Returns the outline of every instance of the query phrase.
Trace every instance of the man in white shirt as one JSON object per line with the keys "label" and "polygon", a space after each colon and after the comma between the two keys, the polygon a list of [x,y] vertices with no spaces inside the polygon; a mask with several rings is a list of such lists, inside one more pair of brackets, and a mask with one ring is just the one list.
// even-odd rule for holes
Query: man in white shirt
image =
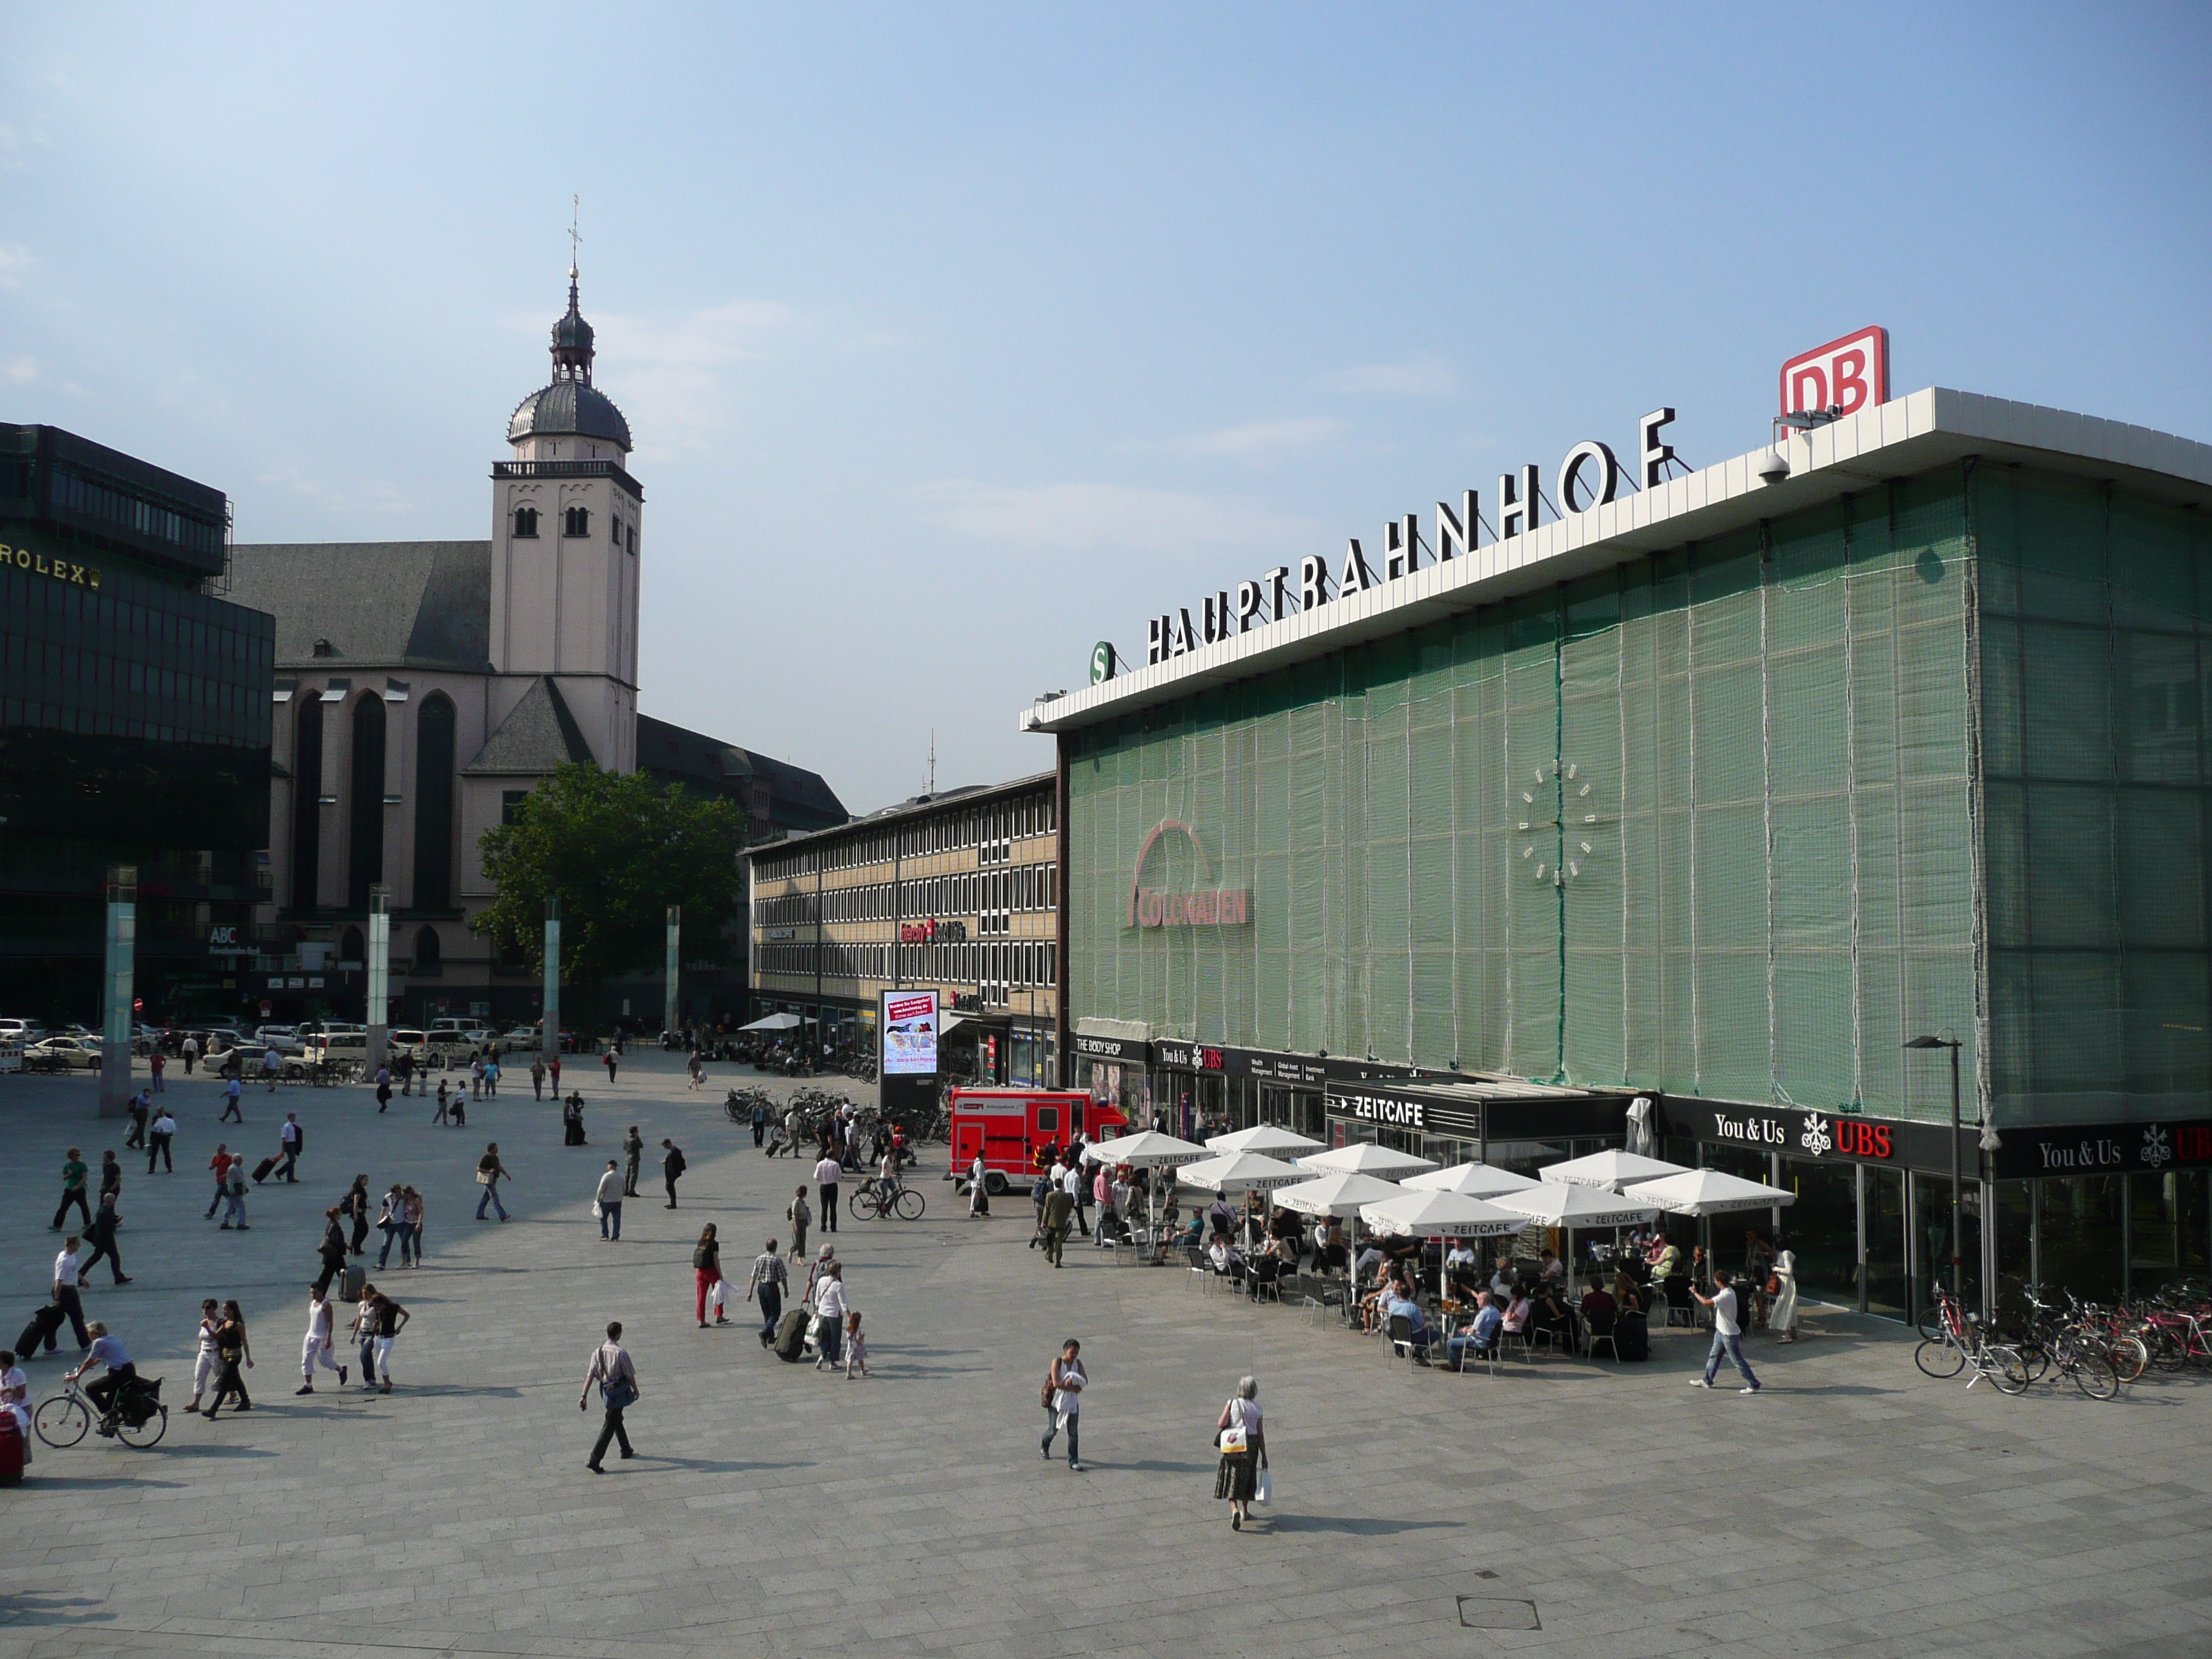
{"label": "man in white shirt", "polygon": [[1741,1329],[1738,1316],[1737,1294],[1730,1283],[1731,1276],[1724,1268],[1714,1272],[1715,1294],[1709,1297],[1692,1290],[1697,1300],[1714,1311],[1715,1332],[1702,1378],[1692,1382],[1691,1386],[1710,1389],[1723,1354],[1730,1359],[1747,1383],[1741,1392],[1748,1395],[1761,1391],[1761,1385],[1743,1356],[1741,1345]]}
{"label": "man in white shirt", "polygon": [[1091,1229],[1086,1210],[1091,1200],[1090,1187],[1079,1154],[1072,1159],[1063,1178],[1063,1188],[1075,1202],[1075,1218],[1078,1230],[1088,1237]]}
{"label": "man in white shirt", "polygon": [[188,1077],[192,1074],[195,1064],[201,1052],[200,1044],[195,1036],[187,1035],[181,1046],[181,1053],[185,1073]]}
{"label": "man in white shirt", "polygon": [[172,1146],[177,1122],[167,1108],[162,1107],[149,1126],[148,1152],[149,1155],[149,1175],[154,1173],[157,1158],[166,1172],[173,1172]]}
{"label": "man in white shirt", "polygon": [[81,1267],[79,1255],[82,1237],[74,1233],[66,1237],[64,1246],[55,1260],[53,1270],[52,1302],[68,1316],[79,1349],[88,1346],[92,1340],[85,1322],[80,1295]]}
{"label": "man in white shirt", "polygon": [[825,1153],[814,1168],[813,1176],[817,1187],[822,1230],[826,1232],[837,1231],[837,1203],[841,1167],[836,1158]]}
{"label": "man in white shirt", "polygon": [[296,1113],[288,1113],[286,1121],[280,1129],[281,1166],[275,1173],[275,1178],[297,1184],[296,1164],[303,1146],[303,1130],[296,1121]]}
{"label": "man in white shirt", "polygon": [[617,1160],[609,1159],[596,1189],[595,1197],[599,1216],[603,1240],[619,1241],[623,1191],[623,1176]]}
{"label": "man in white shirt", "polygon": [[273,1094],[283,1067],[283,1058],[280,1050],[271,1043],[265,1050],[262,1059],[262,1066],[267,1091]]}
{"label": "man in white shirt", "polygon": [[311,1288],[310,1322],[303,1340],[301,1362],[304,1386],[295,1393],[301,1395],[313,1394],[313,1375],[317,1365],[337,1371],[341,1387],[347,1382],[348,1368],[335,1361],[332,1352],[332,1311],[323,1291]]}

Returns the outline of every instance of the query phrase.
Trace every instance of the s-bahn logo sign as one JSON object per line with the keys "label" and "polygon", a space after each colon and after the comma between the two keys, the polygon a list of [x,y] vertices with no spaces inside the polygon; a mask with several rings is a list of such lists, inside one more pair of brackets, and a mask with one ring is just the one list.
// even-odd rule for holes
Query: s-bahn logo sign
{"label": "s-bahn logo sign", "polygon": [[[1161,822],[1147,836],[1136,858],[1124,925],[1130,927],[1228,927],[1249,924],[1250,890],[1213,886],[1214,866],[1201,841],[1188,825],[1176,819]],[[1147,888],[1143,884],[1146,864],[1156,845],[1169,833],[1181,834],[1195,851],[1208,885],[1181,891]]]}

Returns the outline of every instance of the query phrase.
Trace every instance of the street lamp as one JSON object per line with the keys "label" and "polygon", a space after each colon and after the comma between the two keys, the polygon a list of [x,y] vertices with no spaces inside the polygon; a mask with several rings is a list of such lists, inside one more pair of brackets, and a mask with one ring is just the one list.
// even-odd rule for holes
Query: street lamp
{"label": "street lamp", "polygon": [[1921,1036],[1907,1041],[1903,1046],[1907,1051],[1947,1048],[1950,1051],[1951,1127],[1950,1257],[1951,1286],[1954,1302],[1963,1304],[1962,1280],[1960,1247],[1961,1217],[1961,1188],[1963,1178],[1960,1142],[1960,1040],[1954,1036]]}

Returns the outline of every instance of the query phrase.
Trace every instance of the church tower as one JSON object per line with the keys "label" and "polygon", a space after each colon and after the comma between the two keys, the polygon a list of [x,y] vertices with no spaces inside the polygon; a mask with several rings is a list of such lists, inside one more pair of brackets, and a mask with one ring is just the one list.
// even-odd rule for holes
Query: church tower
{"label": "church tower", "polygon": [[[593,331],[580,313],[577,265],[572,259],[568,310],[552,329],[550,383],[523,400],[511,418],[508,436],[513,459],[495,465],[489,657],[495,672],[504,676],[549,677],[600,765],[623,772],[634,771],[642,489],[625,469],[632,436],[621,410],[592,385]],[[510,683],[515,702],[526,689]]]}

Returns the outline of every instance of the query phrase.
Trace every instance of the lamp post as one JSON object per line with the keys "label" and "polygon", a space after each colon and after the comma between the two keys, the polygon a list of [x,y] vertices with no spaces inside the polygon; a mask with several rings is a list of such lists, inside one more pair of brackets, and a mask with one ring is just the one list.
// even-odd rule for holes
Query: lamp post
{"label": "lamp post", "polygon": [[1951,1085],[1950,1136],[1951,1176],[1949,1243],[1951,1288],[1954,1301],[1963,1304],[1961,1260],[1960,1253],[1961,1216],[1962,1162],[1960,1145],[1960,1039],[1949,1035],[1923,1036],[1910,1040],[1903,1045],[1906,1050],[1949,1049]]}
{"label": "lamp post", "polygon": [[138,880],[137,866],[118,864],[109,867],[106,888],[105,968],[103,984],[103,1030],[98,1116],[119,1117],[127,1115],[131,1091],[135,984],[136,904]]}
{"label": "lamp post", "polygon": [[549,896],[544,902],[545,911],[543,965],[542,1025],[539,1050],[550,1070],[557,1061],[560,1050],[560,952],[561,902],[557,896]]}
{"label": "lamp post", "polygon": [[678,1029],[679,1002],[678,991],[682,908],[675,904],[665,908],[665,1006],[663,1032],[672,1032]]}
{"label": "lamp post", "polygon": [[386,884],[372,884],[369,893],[368,935],[367,943],[364,1062],[369,1080],[373,1081],[387,1060],[388,1041],[391,887]]}

